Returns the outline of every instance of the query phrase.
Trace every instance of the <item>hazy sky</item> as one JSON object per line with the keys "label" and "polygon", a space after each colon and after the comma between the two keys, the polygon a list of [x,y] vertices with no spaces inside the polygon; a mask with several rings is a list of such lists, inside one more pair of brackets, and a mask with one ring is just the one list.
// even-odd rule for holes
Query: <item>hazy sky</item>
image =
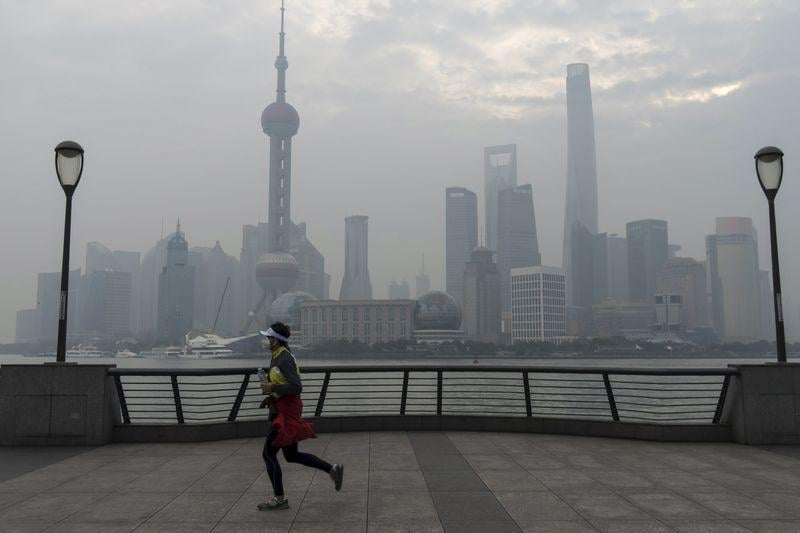
{"label": "hazy sky", "polygon": [[[384,297],[391,278],[412,280],[423,252],[435,287],[443,287],[444,188],[451,185],[467,186],[483,201],[482,150],[486,144],[517,143],[520,183],[532,183],[543,263],[560,265],[566,167],[565,64],[582,61],[590,64],[596,128],[601,231],[624,233],[624,222],[640,218],[668,219],[671,242],[683,245],[685,255],[704,258],[704,235],[713,232],[715,216],[753,216],[759,231],[762,269],[769,265],[766,203],[754,176],[752,155],[763,145],[774,144],[786,151],[787,170],[778,202],[784,284],[794,292],[794,310],[800,306],[800,252],[795,232],[800,230],[800,70],[800,3],[793,1],[689,1],[383,0],[287,0],[288,100],[299,110],[301,125],[293,146],[293,219],[308,222],[310,237],[325,256],[337,295],[343,267],[344,216],[352,213],[370,216],[370,266],[375,295]],[[179,215],[191,246],[221,242],[226,252],[239,257],[242,225],[265,218],[268,145],[259,123],[261,109],[274,99],[279,1],[221,0],[210,1],[0,0],[0,163],[0,237],[4,252],[0,270],[0,341],[12,341],[16,309],[35,305],[36,272],[60,270],[64,199],[53,169],[53,147],[62,139],[75,139],[86,149],[86,169],[74,200],[72,266],[83,265],[86,241],[100,241],[112,249],[145,251],[160,237],[162,218],[170,229]]]}

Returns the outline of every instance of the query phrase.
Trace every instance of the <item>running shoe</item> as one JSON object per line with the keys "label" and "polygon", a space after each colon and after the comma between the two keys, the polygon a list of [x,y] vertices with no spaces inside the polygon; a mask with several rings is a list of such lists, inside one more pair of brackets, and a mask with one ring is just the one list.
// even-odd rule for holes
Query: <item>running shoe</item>
{"label": "running shoe", "polygon": [[257,507],[259,511],[264,511],[281,510],[288,509],[289,507],[288,499],[277,500],[274,496],[270,501],[258,503]]}
{"label": "running shoe", "polygon": [[331,478],[334,482],[336,491],[340,491],[342,486],[343,480],[343,465],[339,464],[334,464],[329,474]]}

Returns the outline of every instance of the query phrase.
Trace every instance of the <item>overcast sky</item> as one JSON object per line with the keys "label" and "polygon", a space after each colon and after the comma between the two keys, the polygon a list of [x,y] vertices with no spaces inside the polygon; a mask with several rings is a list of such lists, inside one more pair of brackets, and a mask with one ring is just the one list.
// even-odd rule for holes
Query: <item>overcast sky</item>
{"label": "overcast sky", "polygon": [[[670,242],[683,245],[685,255],[704,259],[704,235],[713,233],[715,216],[750,216],[759,231],[762,269],[769,266],[767,207],[754,175],[752,155],[763,145],[774,144],[785,150],[787,170],[778,200],[783,282],[793,294],[792,310],[800,307],[800,208],[800,36],[800,3],[793,1],[691,1],[381,0],[287,0],[288,101],[298,109],[302,121],[293,146],[293,220],[308,222],[310,237],[325,256],[337,296],[343,268],[344,217],[350,213],[370,216],[370,266],[375,296],[385,296],[390,279],[414,279],[423,251],[435,287],[443,287],[444,188],[463,185],[483,196],[483,146],[517,143],[520,183],[532,183],[543,264],[560,265],[566,168],[565,65],[584,61],[590,65],[596,130],[601,231],[624,233],[625,221],[658,217],[669,221]],[[75,139],[86,149],[86,169],[74,200],[72,266],[83,265],[86,242],[99,241],[112,249],[147,251],[160,236],[163,218],[170,230],[179,215],[191,246],[221,244],[227,253],[239,257],[242,225],[265,219],[268,145],[259,123],[261,109],[274,99],[279,1],[223,0],[206,1],[0,0],[0,177],[0,242],[4,251],[0,269],[0,341],[12,341],[16,309],[35,306],[36,272],[60,270],[64,199],[53,170],[53,148],[60,140]]]}

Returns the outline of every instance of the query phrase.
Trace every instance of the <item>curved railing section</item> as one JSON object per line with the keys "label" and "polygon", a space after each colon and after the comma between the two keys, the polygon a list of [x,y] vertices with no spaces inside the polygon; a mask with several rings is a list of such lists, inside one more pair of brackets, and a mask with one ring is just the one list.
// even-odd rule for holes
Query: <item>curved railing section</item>
{"label": "curved railing section", "polygon": [[[371,366],[306,366],[302,368],[304,416],[318,418],[386,416],[449,416],[543,418],[692,425],[716,425],[720,423],[730,380],[738,371],[732,368],[706,369],[656,369],[526,366],[480,366],[375,365]],[[262,397],[255,368],[198,369],[114,369],[109,370],[116,383],[123,425],[194,424],[264,419],[265,411],[259,408]]]}

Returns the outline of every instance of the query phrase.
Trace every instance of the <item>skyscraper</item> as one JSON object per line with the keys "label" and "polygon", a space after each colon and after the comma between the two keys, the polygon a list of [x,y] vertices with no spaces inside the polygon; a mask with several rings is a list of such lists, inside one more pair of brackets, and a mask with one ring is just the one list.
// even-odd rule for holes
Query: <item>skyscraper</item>
{"label": "skyscraper", "polygon": [[567,96],[567,169],[566,202],[564,225],[563,267],[568,282],[568,305],[574,305],[570,284],[574,284],[572,273],[572,255],[577,249],[571,244],[574,233],[587,232],[592,235],[598,232],[598,212],[596,162],[593,112],[592,105],[589,68],[587,64],[569,64],[567,68],[566,88]]}
{"label": "skyscraper", "polygon": [[392,280],[389,286],[388,293],[388,297],[390,300],[401,299],[410,299],[410,288],[408,283],[406,280],[402,280],[399,282]]}
{"label": "skyscraper", "polygon": [[500,278],[497,266],[493,258],[493,252],[486,247],[478,247],[472,252],[470,260],[466,265],[463,280],[464,287],[463,292],[464,301],[462,309],[464,335],[466,339],[484,342],[496,343],[500,342],[500,319],[501,309],[500,286]]}
{"label": "skyscraper", "polygon": [[665,265],[668,259],[668,230],[666,221],[649,219],[630,222],[626,224],[626,233],[628,253],[629,293],[630,300],[634,302],[652,303],[656,290],[656,272]]}
{"label": "skyscraper", "polygon": [[715,328],[719,337],[727,341],[751,342],[764,338],[762,314],[762,295],[756,233],[750,218],[740,217],[724,217],[716,219],[716,234],[706,238],[712,313]]}
{"label": "skyscraper", "polygon": [[372,300],[372,290],[368,268],[368,216],[355,215],[345,218],[345,270],[340,292],[340,300]]}
{"label": "skyscraper", "polygon": [[182,344],[186,333],[193,327],[194,317],[194,300],[195,268],[189,264],[188,243],[180,230],[180,224],[178,223],[176,232],[167,244],[166,263],[159,276],[158,291],[158,309],[157,336],[159,341],[174,344]]}
{"label": "skyscraper", "polygon": [[415,292],[415,297],[418,298],[431,291],[431,287],[430,276],[425,272],[425,268],[424,253],[422,256],[421,271],[416,275]]}
{"label": "skyscraper", "polygon": [[484,148],[485,178],[485,232],[486,246],[490,249],[497,249],[497,195],[499,190],[517,186],[517,157],[515,144],[492,146]]}
{"label": "skyscraper", "polygon": [[465,188],[459,187],[451,187],[446,189],[446,203],[445,208],[446,214],[445,237],[446,275],[446,290],[461,306],[463,301],[463,277],[465,265],[469,261],[471,252],[478,246],[477,197],[475,193]]}
{"label": "skyscraper", "polygon": [[514,268],[511,272],[513,326],[512,327],[512,343],[544,341],[558,342],[567,336],[566,323],[565,277],[562,269],[543,266]]}
{"label": "skyscraper", "polygon": [[83,335],[99,336],[114,340],[130,334],[130,325],[132,278],[131,272],[122,272],[111,270],[95,270],[82,277],[78,298],[79,317],[78,322],[79,329]]}
{"label": "skyscraper", "polygon": [[497,263],[501,282],[501,301],[502,311],[511,312],[511,286],[510,277],[512,268],[536,266],[541,265],[541,257],[539,252],[533,201],[532,188],[530,184],[526,184],[498,191]]}
{"label": "skyscraper", "polygon": [[707,275],[705,265],[691,258],[675,257],[668,260],[662,268],[656,272],[656,294],[681,296],[682,310],[680,324],[682,328],[691,330],[709,325],[707,298]]}

